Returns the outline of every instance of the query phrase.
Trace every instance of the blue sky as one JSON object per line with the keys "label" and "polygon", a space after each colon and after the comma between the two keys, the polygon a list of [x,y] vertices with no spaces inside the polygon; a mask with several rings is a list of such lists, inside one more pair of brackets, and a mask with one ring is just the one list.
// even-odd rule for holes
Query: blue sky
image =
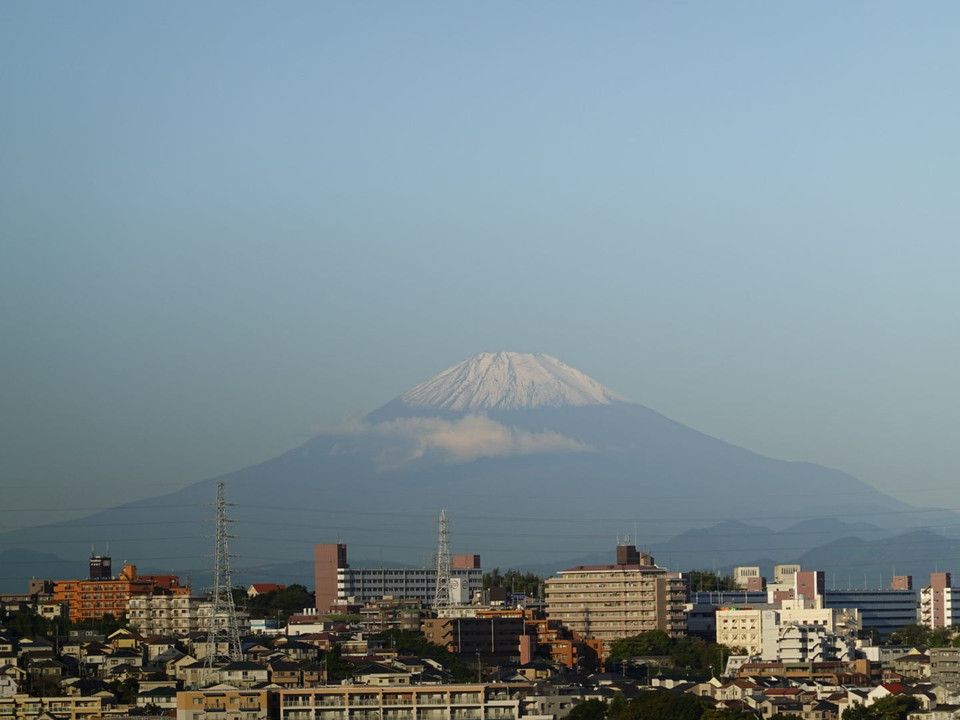
{"label": "blue sky", "polygon": [[1,528],[61,518],[164,491],[264,460],[301,443],[315,429],[370,410],[476,351],[546,351],[629,397],[692,427],[767,455],[834,466],[914,503],[960,508],[960,448],[954,438],[960,395],[956,372],[960,202],[957,4],[948,2],[754,3],[107,3],[7,3],[0,5],[0,400]]}

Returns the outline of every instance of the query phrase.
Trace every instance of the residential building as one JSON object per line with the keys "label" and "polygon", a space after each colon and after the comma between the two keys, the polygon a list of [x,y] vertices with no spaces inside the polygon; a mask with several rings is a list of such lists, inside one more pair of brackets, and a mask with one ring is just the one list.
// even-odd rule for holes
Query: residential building
{"label": "residential building", "polygon": [[456,618],[428,618],[423,620],[421,630],[428,641],[446,648],[453,653],[469,657],[479,655],[489,662],[520,663],[520,637],[524,634],[525,624],[523,618],[499,617],[458,617]]}
{"label": "residential building", "polygon": [[200,630],[199,610],[205,599],[191,595],[175,594],[136,595],[130,598],[127,615],[130,626],[144,635],[185,635]]}
{"label": "residential building", "polygon": [[932,648],[928,650],[930,661],[930,679],[932,683],[943,686],[948,691],[953,694],[960,693],[960,648]]}
{"label": "residential building", "polygon": [[249,586],[247,590],[247,597],[252,598],[264,594],[272,592],[277,592],[286,589],[285,585],[270,583],[254,583]]}
{"label": "residential building", "polygon": [[[189,589],[180,587],[178,577],[173,575],[153,576],[138,576],[136,565],[124,565],[120,575],[114,578],[96,577],[86,580],[70,580],[54,581],[54,602],[68,605],[68,616],[71,622],[79,622],[92,619],[99,619],[108,614],[118,617],[124,616],[128,613],[129,602],[132,597],[149,595],[155,592],[175,594],[189,594]],[[98,556],[91,559],[91,575],[100,575],[109,569],[109,558]]]}
{"label": "residential building", "polygon": [[951,627],[960,624],[960,592],[953,593],[951,574],[945,572],[930,574],[930,583],[920,590],[920,623],[934,629]]}
{"label": "residential building", "polygon": [[722,607],[716,610],[716,642],[731,648],[739,649],[748,656],[761,656],[763,644],[763,613],[775,607],[769,604],[756,604],[758,605]]}
{"label": "residential building", "polygon": [[776,639],[772,646],[765,644],[762,660],[767,661],[779,661],[785,663],[807,663],[841,661],[849,661],[855,659],[855,643],[853,639],[828,630],[822,625],[810,624],[788,623],[779,626]]}
{"label": "residential building", "polygon": [[546,615],[549,620],[555,620],[585,638],[594,638],[607,642],[651,630],[662,630],[675,637],[686,632],[684,608],[688,591],[687,579],[682,575],[657,566],[649,554],[638,552],[634,546],[618,546],[617,564],[580,566],[559,572],[557,576],[546,581]]}
{"label": "residential building", "polygon": [[[801,595],[800,600],[785,600],[780,606],[768,604],[752,606],[736,606],[718,609],[716,613],[717,634],[716,641],[729,647],[740,648],[749,656],[759,656],[765,661],[783,660],[784,640],[809,645],[810,631],[800,631],[799,635],[792,631],[785,636],[785,629],[792,626],[815,628],[831,637],[816,636],[819,650],[811,652],[822,654],[812,660],[846,659],[845,654],[835,659],[830,653],[833,645],[846,647],[846,642],[831,639],[834,634],[853,640],[860,629],[858,613],[855,609],[827,609],[820,607],[811,607],[811,602]],[[797,654],[787,650],[789,657]],[[807,661],[805,657],[797,661]]]}
{"label": "residential building", "polygon": [[[534,683],[497,683],[493,684],[428,685],[419,686],[411,685],[390,686],[354,685],[288,689],[280,690],[280,720],[520,720],[524,698],[534,693]],[[196,718],[181,717],[177,720],[200,720]]]}
{"label": "residential building", "polygon": [[[386,598],[396,600],[417,599],[429,606],[434,602],[437,578],[435,568],[351,568],[347,561],[347,547],[343,544],[318,545],[315,549],[316,608],[321,612],[327,612],[333,605],[374,603]],[[456,603],[468,603],[474,594],[482,589],[482,571],[478,555],[452,555],[451,560],[451,580],[450,587]]]}
{"label": "residential building", "polygon": [[203,690],[180,692],[177,696],[177,707],[176,716],[177,720],[205,720],[212,718],[227,720],[279,720],[278,696],[276,692],[264,690],[242,690],[225,687],[215,687]]}
{"label": "residential building", "polygon": [[16,694],[12,697],[0,698],[0,718],[7,720],[35,720],[42,717],[51,717],[60,720],[83,720],[100,717],[103,713],[103,700],[100,696],[78,697],[36,697],[25,694]]}

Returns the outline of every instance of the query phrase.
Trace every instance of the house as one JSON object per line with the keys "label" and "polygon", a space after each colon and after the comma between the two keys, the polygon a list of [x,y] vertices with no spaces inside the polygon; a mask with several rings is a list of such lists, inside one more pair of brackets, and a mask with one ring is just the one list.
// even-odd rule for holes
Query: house
{"label": "house", "polygon": [[156,687],[139,692],[136,697],[136,704],[138,708],[145,708],[150,705],[166,710],[175,710],[177,701],[177,689],[172,687]]}
{"label": "house", "polygon": [[140,652],[129,649],[118,650],[104,657],[103,670],[108,673],[120,666],[123,665],[131,666],[138,669],[142,668],[143,664],[143,658]]}
{"label": "house", "polygon": [[267,593],[280,591],[286,589],[286,585],[281,585],[270,583],[254,583],[249,586],[247,593],[248,598],[253,598]]}
{"label": "house", "polygon": [[140,634],[127,628],[121,628],[107,636],[107,644],[115,650],[127,649],[131,649],[139,651],[144,639]]}
{"label": "house", "polygon": [[301,686],[303,675],[302,670],[300,665],[283,659],[269,661],[267,665],[269,671],[270,681],[280,687],[296,687]]}
{"label": "house", "polygon": [[11,698],[19,692],[19,685],[14,676],[4,674],[0,674],[0,698]]}
{"label": "house", "polygon": [[228,684],[237,688],[250,688],[255,685],[269,682],[269,671],[266,666],[248,661],[233,661],[216,669],[216,676],[219,682]]}

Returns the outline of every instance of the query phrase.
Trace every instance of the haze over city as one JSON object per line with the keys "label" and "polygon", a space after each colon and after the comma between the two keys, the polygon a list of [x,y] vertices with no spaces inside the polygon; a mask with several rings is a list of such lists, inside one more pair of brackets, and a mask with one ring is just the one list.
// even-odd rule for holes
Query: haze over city
{"label": "haze over city", "polygon": [[0,7],[0,251],[0,479],[0,531],[77,517],[269,460],[323,430],[343,426],[479,351],[547,352],[629,399],[695,429],[767,456],[834,467],[912,505],[960,508],[960,449],[954,439],[960,388],[957,378],[958,152],[956,5],[863,2],[748,5],[655,3],[478,5],[416,4],[5,4]]}

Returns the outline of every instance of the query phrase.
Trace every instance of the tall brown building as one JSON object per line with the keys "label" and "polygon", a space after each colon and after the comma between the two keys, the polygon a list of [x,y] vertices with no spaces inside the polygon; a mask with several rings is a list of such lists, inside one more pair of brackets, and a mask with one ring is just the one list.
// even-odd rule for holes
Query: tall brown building
{"label": "tall brown building", "polygon": [[327,612],[337,602],[338,579],[338,569],[347,568],[347,544],[338,543],[336,544],[316,544],[314,548],[315,594],[315,605],[318,611]]}
{"label": "tall brown building", "polygon": [[586,639],[593,638],[607,642],[651,630],[662,630],[675,637],[685,633],[686,623],[684,608],[688,593],[687,579],[679,573],[670,573],[664,568],[656,566],[651,556],[637,551],[634,546],[619,546],[617,554],[618,563],[614,565],[579,566],[562,571],[556,577],[546,580],[546,612],[548,619],[557,621]]}

